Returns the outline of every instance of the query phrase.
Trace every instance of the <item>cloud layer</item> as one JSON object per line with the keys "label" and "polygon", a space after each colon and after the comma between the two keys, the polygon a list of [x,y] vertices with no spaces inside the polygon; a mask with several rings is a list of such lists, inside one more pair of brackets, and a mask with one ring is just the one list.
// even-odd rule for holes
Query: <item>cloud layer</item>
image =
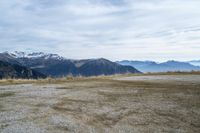
{"label": "cloud layer", "polygon": [[57,53],[68,58],[97,58],[102,57],[114,60],[129,59],[136,60],[155,60],[160,61],[174,59],[181,60],[200,59],[200,0],[194,0],[116,0],[50,0],[2,0],[0,3],[0,51],[13,51],[17,50],[22,51],[40,51]]}

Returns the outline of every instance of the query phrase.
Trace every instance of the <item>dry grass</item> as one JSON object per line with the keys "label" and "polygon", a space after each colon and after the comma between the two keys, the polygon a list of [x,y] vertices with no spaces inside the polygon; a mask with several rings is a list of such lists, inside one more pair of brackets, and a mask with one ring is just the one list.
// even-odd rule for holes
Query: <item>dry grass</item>
{"label": "dry grass", "polygon": [[[101,83],[101,88],[110,88],[108,89],[102,89],[95,91],[98,95],[104,97],[99,101],[93,101],[79,100],[64,98],[58,103],[54,105],[53,109],[60,111],[64,113],[69,113],[79,115],[84,114],[91,118],[86,122],[94,126],[96,125],[104,127],[111,127],[115,126],[118,122],[122,121],[135,114],[142,117],[142,112],[147,113],[145,110],[150,114],[152,113],[156,116],[149,117],[148,119],[156,119],[160,117],[164,119],[175,119],[183,121],[183,123],[190,124],[197,128],[196,132],[200,127],[200,119],[196,119],[196,124],[190,122],[186,120],[191,118],[185,114],[185,118],[179,115],[184,115],[177,111],[180,110],[191,110],[200,109],[200,88],[199,84],[179,84],[175,82],[170,83],[166,84],[162,83],[153,83],[142,81],[124,81],[108,80],[110,81],[102,80],[95,80],[83,81],[82,79],[81,83],[75,84],[69,88],[81,88],[84,83],[90,84],[86,88],[94,91]],[[94,107],[100,110],[100,108],[106,106],[114,109],[110,112],[99,113],[89,111],[90,107]],[[166,102],[172,103],[177,106],[177,108],[169,109],[165,108],[166,105],[161,105]],[[134,109],[133,105],[134,102],[142,104],[145,106]],[[159,124],[163,123],[164,124],[162,120],[159,120],[157,123],[152,120],[151,123]],[[149,122],[148,121],[140,125],[147,126]],[[85,106],[88,110],[87,112],[83,109]],[[163,108],[160,109],[157,104]],[[133,91],[133,89],[136,90],[138,91]],[[169,125],[173,127],[174,129],[173,125]],[[157,105],[154,107],[153,105]]]}
{"label": "dry grass", "polygon": [[[75,78],[46,79],[36,81],[34,80],[24,82],[34,84],[32,85],[26,85],[2,86],[2,94],[12,90],[15,95],[7,94],[7,97],[1,97],[2,102],[0,108],[12,111],[19,112],[28,111],[22,114],[23,118],[15,119],[15,123],[19,122],[22,123],[33,122],[36,126],[40,127],[48,132],[107,132],[111,133],[142,132],[179,132],[198,133],[200,130],[200,81],[198,82],[192,79],[186,82],[183,74],[178,74],[175,76],[171,76],[172,80],[165,79],[167,81],[157,82],[143,80],[137,81],[116,80],[118,79],[115,79],[132,75],[118,75],[105,77]],[[13,127],[12,123],[12,119],[5,120],[4,117],[11,117],[18,118],[17,113],[11,114],[7,113],[0,120],[0,132]],[[172,79],[177,77],[185,80],[177,82]],[[11,84],[19,83],[19,81],[13,81]],[[186,78],[196,78],[191,75]],[[1,126],[6,123],[8,126]],[[162,77],[162,75],[158,75],[158,77]]]}
{"label": "dry grass", "polygon": [[200,71],[187,71],[189,72],[185,71],[186,72],[182,71],[170,71],[166,72],[158,72],[150,73],[152,72],[144,73],[144,75],[200,75]]}
{"label": "dry grass", "polygon": [[32,84],[30,83],[39,84],[63,84],[61,83],[76,81],[74,82],[81,81],[85,81],[90,80],[88,81],[93,81],[111,80],[115,78],[125,77],[140,76],[160,75],[200,75],[200,71],[182,72],[178,71],[176,72],[162,72],[152,73],[134,74],[119,74],[107,76],[102,75],[100,76],[82,77],[83,76],[74,77],[70,76],[58,78],[47,77],[46,79],[0,79],[0,85],[6,85],[15,84],[13,85],[20,84]]}

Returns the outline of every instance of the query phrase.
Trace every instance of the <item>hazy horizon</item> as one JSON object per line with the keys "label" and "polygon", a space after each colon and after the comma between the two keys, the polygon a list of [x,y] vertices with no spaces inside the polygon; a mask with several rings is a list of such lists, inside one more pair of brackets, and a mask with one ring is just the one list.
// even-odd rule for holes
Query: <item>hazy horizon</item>
{"label": "hazy horizon", "polygon": [[169,60],[185,61],[196,60],[200,60],[200,7],[200,0],[166,0],[162,1],[158,0],[75,0],[50,0],[4,0],[0,2],[0,51],[3,52],[7,51],[11,52],[13,51],[36,52],[54,53],[67,58],[72,59],[105,58],[113,61],[126,60],[150,60],[158,62],[163,62]]}
{"label": "hazy horizon", "polygon": [[24,51],[0,51],[0,53],[10,53],[15,54],[15,52],[23,52],[27,55],[28,54],[37,53],[41,53],[41,52],[45,54],[56,54],[66,59],[70,59],[74,60],[73,59],[77,60],[92,59],[97,59],[102,58],[110,60],[115,62],[120,61],[144,61],[142,62],[148,61],[152,61],[157,63],[161,63],[169,61],[176,61],[185,62],[196,61],[200,61],[200,59],[185,60],[178,60],[172,59],[159,61],[155,60],[143,59],[144,60],[134,59],[128,59],[114,60],[107,58],[103,57],[99,57],[93,58],[92,57],[88,58],[69,58],[65,56],[63,56],[58,53],[43,52],[41,51],[32,51],[28,52]]}

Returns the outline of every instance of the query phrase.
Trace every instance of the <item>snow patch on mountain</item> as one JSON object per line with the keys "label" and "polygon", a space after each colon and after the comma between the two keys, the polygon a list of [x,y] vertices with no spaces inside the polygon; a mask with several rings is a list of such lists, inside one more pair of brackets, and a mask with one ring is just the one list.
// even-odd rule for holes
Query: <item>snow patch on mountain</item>
{"label": "snow patch on mountain", "polygon": [[7,53],[10,55],[15,58],[38,58],[51,59],[64,60],[64,58],[56,54],[52,54],[40,52],[27,53],[25,52],[13,51],[15,52]]}

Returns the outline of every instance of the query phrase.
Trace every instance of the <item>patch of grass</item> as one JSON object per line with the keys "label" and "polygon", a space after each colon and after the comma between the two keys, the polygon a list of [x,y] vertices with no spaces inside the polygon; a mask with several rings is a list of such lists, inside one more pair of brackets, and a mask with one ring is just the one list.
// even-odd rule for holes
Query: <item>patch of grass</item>
{"label": "patch of grass", "polygon": [[187,71],[189,72],[185,71],[170,71],[166,72],[161,72],[149,73],[145,73],[142,75],[200,75],[200,71]]}
{"label": "patch of grass", "polygon": [[4,93],[0,93],[0,98],[9,97],[15,95],[15,93],[13,92],[2,92]]}
{"label": "patch of grass", "polygon": [[58,87],[55,89],[65,89],[63,90],[68,89],[74,89],[70,87]]}
{"label": "patch of grass", "polygon": [[[93,103],[93,101],[89,101],[77,99],[63,98],[62,99],[62,100],[56,104],[52,106],[53,109],[59,111],[75,112],[78,113],[82,112],[81,107],[72,107],[74,108],[70,107],[73,105],[77,105],[84,106],[90,103]],[[70,105],[69,107],[65,105]]]}
{"label": "patch of grass", "polygon": [[0,129],[3,129],[9,126],[9,124],[1,124],[0,127]]}
{"label": "patch of grass", "polygon": [[0,104],[0,111],[3,111],[3,105]]}
{"label": "patch of grass", "polygon": [[93,101],[89,101],[76,99],[63,98],[63,102],[68,102],[73,103],[71,102],[82,103],[89,103]]}
{"label": "patch of grass", "polygon": [[112,92],[106,92],[102,91],[97,93],[100,95],[103,95],[106,99],[107,102],[112,102],[116,101],[121,97],[131,97],[135,95],[136,94],[130,93],[126,92],[128,93],[122,93],[118,92],[120,93]]}
{"label": "patch of grass", "polygon": [[[136,110],[129,110],[125,108],[122,107],[122,108],[117,109],[112,111],[112,112],[103,113],[99,114],[95,114],[93,115],[93,119],[89,120],[88,123],[88,124],[92,125],[97,123],[101,123],[103,125],[107,127],[111,127],[115,125],[121,120],[126,117],[130,116],[134,114],[138,114],[138,111]],[[114,111],[115,115],[111,115]]]}
{"label": "patch of grass", "polygon": [[0,81],[0,85],[11,85],[24,84],[29,84],[34,83],[39,81],[40,80],[28,79],[1,79]]}

